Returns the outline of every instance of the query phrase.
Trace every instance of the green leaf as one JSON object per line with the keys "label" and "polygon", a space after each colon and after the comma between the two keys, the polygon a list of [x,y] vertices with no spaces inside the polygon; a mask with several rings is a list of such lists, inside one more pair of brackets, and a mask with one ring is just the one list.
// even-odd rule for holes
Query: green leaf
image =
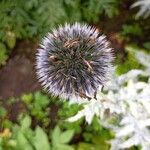
{"label": "green leaf", "polygon": [[34,145],[36,149],[37,150],[50,150],[51,148],[50,149],[50,144],[48,140],[48,137],[41,127],[37,127],[35,132]]}
{"label": "green leaf", "polygon": [[122,26],[124,27],[123,28],[122,35],[125,36],[131,35],[136,36],[141,36],[143,32],[141,27],[137,24],[128,25],[126,24]]}
{"label": "green leaf", "polygon": [[149,50],[150,50],[150,42],[146,42],[143,44],[144,48],[145,48]]}
{"label": "green leaf", "polygon": [[66,143],[70,142],[70,141],[72,138],[74,134],[74,130],[68,130],[64,132],[60,135],[60,142],[65,144]]}
{"label": "green leaf", "polygon": [[9,31],[9,32],[6,33],[6,40],[7,46],[11,49],[15,47],[16,43],[16,37],[14,33]]}
{"label": "green leaf", "polygon": [[77,150],[109,150],[110,148],[110,147],[106,145],[100,144],[99,145],[95,144],[83,143],[84,142],[80,143],[79,144],[77,148]]}
{"label": "green leaf", "polygon": [[[79,143],[77,150],[95,150],[94,146],[92,144],[86,143]],[[99,148],[99,150],[100,150],[100,149]]]}
{"label": "green leaf", "polygon": [[22,96],[22,100],[27,104],[30,104],[33,98],[33,96],[30,92],[30,94],[25,94]]}
{"label": "green leaf", "polygon": [[33,150],[33,149],[29,142],[21,131],[19,131],[17,137],[17,150]]}
{"label": "green leaf", "polygon": [[2,123],[4,128],[10,128],[14,125],[13,124],[10,120],[6,119],[2,122],[4,123]]}
{"label": "green leaf", "polygon": [[31,124],[31,119],[27,114],[23,119],[22,121],[21,119],[21,128],[24,129],[29,128]]}
{"label": "green leaf", "polygon": [[16,143],[17,145],[16,140],[9,140],[8,143],[9,146],[12,147],[16,147]]}
{"label": "green leaf", "polygon": [[57,126],[56,126],[53,131],[52,134],[52,144],[54,145],[58,145],[59,143],[59,141],[61,133],[60,128]]}
{"label": "green leaf", "polygon": [[4,65],[8,57],[7,54],[6,48],[4,44],[2,43],[0,43],[0,66],[1,64]]}
{"label": "green leaf", "polygon": [[6,108],[0,107],[0,117],[5,117],[7,113],[7,110],[5,109]]}
{"label": "green leaf", "polygon": [[74,148],[72,146],[63,144],[59,144],[61,145],[56,145],[58,146],[54,149],[59,150],[74,150]]}
{"label": "green leaf", "polygon": [[62,133],[61,132],[60,128],[57,126],[56,126],[53,131],[52,134],[52,140],[53,150],[73,150],[73,147],[66,144],[67,143],[70,141],[74,134],[74,130],[69,130]]}
{"label": "green leaf", "polygon": [[42,107],[40,108],[45,108],[49,103],[50,101],[48,97],[49,96],[44,95],[39,92],[36,92],[34,96],[35,100],[35,105]]}

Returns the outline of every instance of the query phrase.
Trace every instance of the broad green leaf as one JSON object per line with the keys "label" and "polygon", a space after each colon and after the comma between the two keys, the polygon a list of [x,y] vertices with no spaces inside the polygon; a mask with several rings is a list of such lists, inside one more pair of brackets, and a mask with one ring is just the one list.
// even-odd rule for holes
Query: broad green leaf
{"label": "broad green leaf", "polygon": [[56,126],[53,131],[52,134],[52,141],[53,145],[58,145],[60,142],[60,138],[61,132],[59,127],[57,126]]}
{"label": "broad green leaf", "polygon": [[16,140],[9,140],[8,143],[9,146],[12,147],[16,147],[17,145],[17,144]]}
{"label": "broad green leaf", "polygon": [[29,128],[31,124],[31,118],[30,117],[26,115],[23,119],[22,121],[21,119],[21,128],[24,129]]}
{"label": "broad green leaf", "polygon": [[74,134],[74,130],[68,130],[64,132],[60,135],[60,143],[66,143],[70,142],[70,141],[72,138]]}
{"label": "broad green leaf", "polygon": [[29,142],[21,131],[19,131],[17,137],[17,150],[33,150],[33,148],[30,144]]}
{"label": "broad green leaf", "polygon": [[50,149],[50,144],[48,140],[48,137],[41,127],[37,127],[35,132],[34,145],[36,149],[37,150],[50,150],[51,148]]}

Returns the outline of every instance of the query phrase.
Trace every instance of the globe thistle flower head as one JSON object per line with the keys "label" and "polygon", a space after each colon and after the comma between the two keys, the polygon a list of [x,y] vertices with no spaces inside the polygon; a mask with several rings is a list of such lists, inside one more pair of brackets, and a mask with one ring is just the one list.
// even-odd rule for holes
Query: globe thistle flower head
{"label": "globe thistle flower head", "polygon": [[57,29],[55,29],[44,38],[39,49],[38,50],[36,58],[36,65],[37,73],[39,80],[44,88],[48,90],[48,92],[61,97],[70,99],[74,97],[78,98],[83,97],[85,98],[93,96],[94,92],[102,85],[108,80],[112,67],[111,63],[113,59],[112,53],[112,49],[109,47],[109,43],[104,35],[99,35],[98,31],[93,27],[83,24],[76,23],[72,25],[67,24],[63,27],[61,26]]}

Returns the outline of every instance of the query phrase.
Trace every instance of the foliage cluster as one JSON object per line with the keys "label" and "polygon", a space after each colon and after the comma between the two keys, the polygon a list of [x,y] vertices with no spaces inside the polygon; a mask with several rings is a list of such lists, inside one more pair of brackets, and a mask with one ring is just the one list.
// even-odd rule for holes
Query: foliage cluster
{"label": "foliage cluster", "polygon": [[30,0],[31,1],[17,0],[14,1],[10,0],[2,0],[0,3],[0,44],[1,48],[0,57],[0,64],[4,64],[10,52],[16,45],[16,40],[21,39],[36,39],[40,37],[49,31],[53,27],[61,23],[68,22],[82,21],[93,22],[95,23],[99,21],[100,15],[105,14],[109,17],[113,17],[113,16],[118,14],[118,0],[100,0],[102,1],[90,0],[85,1],[79,0],[74,1],[72,0]]}
{"label": "foliage cluster", "polygon": [[[4,107],[0,107],[0,122],[1,120],[0,129],[0,149],[5,150],[5,149],[10,150],[40,150],[41,148],[44,150],[91,150],[89,149],[99,150],[100,147],[104,150],[108,150],[109,146],[105,141],[111,138],[112,134],[107,130],[101,127],[96,117],[93,120],[92,125],[87,125],[83,118],[73,123],[69,123],[66,118],[70,117],[75,114],[83,107],[76,104],[71,105],[67,102],[61,102],[58,98],[50,97],[43,93],[38,91],[32,94],[25,94],[21,97],[21,101],[13,98],[9,100],[6,107],[10,107],[11,105],[19,103],[24,105],[25,109],[17,114],[15,122],[12,122],[9,117],[9,113]],[[53,112],[52,107],[58,108],[60,109]],[[53,115],[53,117],[50,116]]]}

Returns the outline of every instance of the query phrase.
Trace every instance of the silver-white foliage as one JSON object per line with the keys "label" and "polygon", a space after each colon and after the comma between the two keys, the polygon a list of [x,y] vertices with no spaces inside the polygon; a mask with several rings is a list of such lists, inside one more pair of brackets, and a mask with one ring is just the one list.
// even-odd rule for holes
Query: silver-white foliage
{"label": "silver-white foliage", "polygon": [[[83,116],[89,125],[92,121],[93,117],[96,115],[101,121],[101,125],[114,131],[115,135],[115,139],[110,141],[111,145],[111,150],[116,150],[125,149],[131,147],[135,145],[140,145],[142,148],[142,150],[150,150],[150,129],[149,131],[150,123],[150,56],[143,53],[143,52],[139,52],[135,54],[137,58],[145,68],[144,70],[132,70],[127,73],[120,76],[114,75],[111,82],[108,83],[107,87],[104,88],[105,94],[99,91],[96,96],[97,100],[93,97],[92,101],[87,101],[84,106],[85,107],[74,116],[68,119],[68,120],[72,122],[77,120]],[[115,116],[121,118],[118,124],[110,124],[109,120]],[[149,80],[146,82],[140,80],[141,75],[145,77]]]}
{"label": "silver-white foliage", "polygon": [[136,7],[140,7],[140,9],[136,15],[136,18],[140,18],[138,17],[143,16],[145,18],[147,18],[150,14],[150,0],[138,0],[138,1],[134,3],[131,7],[132,8]]}
{"label": "silver-white foliage", "polygon": [[[145,65],[145,70],[144,71],[146,75],[150,76],[150,55],[146,55],[144,52],[140,51],[136,53],[136,57],[139,61],[142,65],[143,64],[144,67]],[[149,0],[149,1],[150,1],[150,0]]]}
{"label": "silver-white foliage", "polygon": [[[118,144],[118,149],[122,149],[130,147],[134,145],[141,145],[143,150],[149,149],[150,143],[150,135],[148,127],[150,126],[150,110],[149,112],[150,104],[150,95],[148,91],[150,91],[150,83],[140,82],[133,82],[133,80],[129,80],[131,81],[128,81],[128,85],[125,87],[120,89],[120,94],[117,96],[120,96],[120,100],[124,102],[124,107],[126,107],[126,111],[121,114],[122,116],[122,118],[118,127],[114,129],[117,138],[112,141],[112,147],[117,146],[115,145],[114,145],[116,142],[121,140],[122,142]],[[127,138],[128,136],[128,140]]]}

